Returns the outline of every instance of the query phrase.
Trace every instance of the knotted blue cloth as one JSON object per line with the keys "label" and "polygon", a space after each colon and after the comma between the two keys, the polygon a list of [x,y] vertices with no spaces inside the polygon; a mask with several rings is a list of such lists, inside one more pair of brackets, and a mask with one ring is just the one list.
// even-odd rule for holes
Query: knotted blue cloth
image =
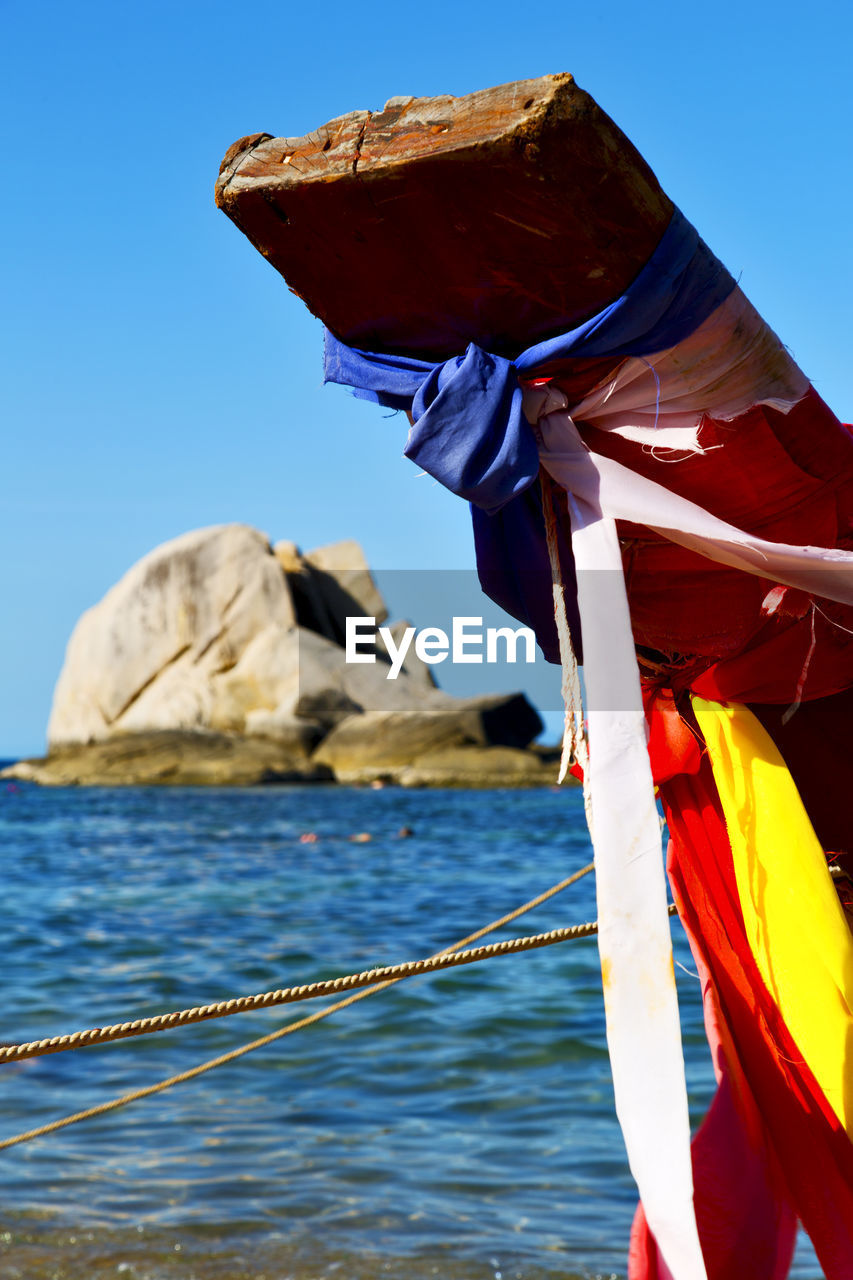
{"label": "knotted blue cloth", "polygon": [[[544,654],[552,661],[559,661],[550,597],[550,576],[539,496],[524,495],[538,479],[539,459],[535,432],[523,415],[520,381],[556,361],[575,358],[645,356],[670,348],[693,332],[726,298],[736,283],[680,212],[676,211],[652,256],[623,294],[603,311],[569,331],[528,348],[511,361],[471,343],[464,354],[436,364],[406,356],[372,353],[347,346],[326,330],[324,380],[350,386],[357,395],[391,408],[409,410],[414,421],[404,452],[418,466],[471,504],[479,575],[485,591],[515,617],[535,629]],[[531,574],[549,585],[545,601],[540,587],[523,591],[520,584]],[[579,626],[569,613],[574,637],[579,640]]]}

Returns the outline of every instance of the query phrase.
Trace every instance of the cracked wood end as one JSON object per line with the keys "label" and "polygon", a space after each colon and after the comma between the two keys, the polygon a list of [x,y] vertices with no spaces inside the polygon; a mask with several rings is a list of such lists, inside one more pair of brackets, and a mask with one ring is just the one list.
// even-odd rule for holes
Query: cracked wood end
{"label": "cracked wood end", "polygon": [[381,112],[353,111],[298,139],[258,134],[236,141],[223,159],[215,200],[316,315],[342,339],[362,348],[440,358],[462,351],[470,340],[509,356],[597,312],[620,294],[650,256],[674,209],[634,146],[567,73],[504,85],[458,98],[392,98]]}

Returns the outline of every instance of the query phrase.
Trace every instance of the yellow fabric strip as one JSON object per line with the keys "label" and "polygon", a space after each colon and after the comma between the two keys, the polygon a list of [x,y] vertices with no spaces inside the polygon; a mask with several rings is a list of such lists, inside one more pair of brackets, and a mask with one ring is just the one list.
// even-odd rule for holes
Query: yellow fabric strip
{"label": "yellow fabric strip", "polygon": [[847,1133],[853,1138],[853,939],[827,869],[825,858],[795,785],[779,751],[755,716],[744,705],[727,706],[693,697],[693,707],[707,745],[732,848],[739,898],[749,942],[762,976],[806,1062]]}

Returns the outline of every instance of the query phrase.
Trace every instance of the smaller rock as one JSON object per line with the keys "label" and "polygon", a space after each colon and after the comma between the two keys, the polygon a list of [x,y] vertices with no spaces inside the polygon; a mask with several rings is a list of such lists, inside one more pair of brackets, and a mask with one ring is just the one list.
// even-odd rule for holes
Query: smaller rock
{"label": "smaller rock", "polygon": [[[349,784],[371,784],[377,780],[412,785],[501,785],[497,780],[504,768],[512,774],[505,785],[547,785],[556,780],[555,762],[538,750],[524,750],[517,742],[540,724],[538,716],[521,695],[500,696],[460,701],[448,707],[410,711],[370,711],[347,717],[334,727],[314,753],[311,759],[330,768],[338,782]],[[494,746],[488,735],[502,732],[513,741]],[[452,780],[458,764],[466,781]],[[430,771],[441,781],[427,782]]]}
{"label": "smaller rock", "polygon": [[444,748],[426,754],[399,772],[397,780],[401,786],[413,788],[422,787],[499,789],[525,787],[547,787],[556,784],[559,763],[536,751],[506,747],[467,746]]}
{"label": "smaller rock", "polygon": [[455,718],[445,712],[424,710],[396,712],[371,711],[345,718],[328,734],[312,757],[315,762],[330,767],[339,783],[368,783],[374,778],[393,777],[402,768],[413,763],[418,757],[441,746],[460,745],[466,741],[465,733]]}

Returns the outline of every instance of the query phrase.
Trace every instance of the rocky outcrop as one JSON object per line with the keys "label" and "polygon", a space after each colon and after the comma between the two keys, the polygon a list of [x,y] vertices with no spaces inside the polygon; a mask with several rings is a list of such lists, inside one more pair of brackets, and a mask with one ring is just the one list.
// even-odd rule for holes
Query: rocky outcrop
{"label": "rocky outcrop", "polygon": [[[539,780],[541,757],[524,750],[541,730],[540,718],[522,695],[455,700],[436,688],[431,669],[410,651],[396,679],[388,679],[390,659],[383,646],[374,649],[375,662],[348,663],[344,646],[347,616],[374,617],[378,626],[387,619],[387,609],[358,544],[344,541],[303,555],[293,542],[270,543],[264,535],[246,525],[232,524],[187,533],[147,554],[80,620],[71,637],[56,689],[48,729],[48,757],[14,765],[10,775],[46,783],[236,783],[324,780],[363,782],[382,779],[424,786],[433,777],[496,778],[506,772],[508,782]],[[397,637],[406,623],[390,628]]]}
{"label": "rocky outcrop", "polygon": [[173,730],[117,735],[88,744],[63,746],[50,753],[45,760],[19,762],[8,771],[8,776],[49,786],[89,785],[96,786],[134,785],[221,786],[334,781],[332,770],[309,759],[314,738],[309,732],[303,742],[292,739],[284,741],[255,737]]}

